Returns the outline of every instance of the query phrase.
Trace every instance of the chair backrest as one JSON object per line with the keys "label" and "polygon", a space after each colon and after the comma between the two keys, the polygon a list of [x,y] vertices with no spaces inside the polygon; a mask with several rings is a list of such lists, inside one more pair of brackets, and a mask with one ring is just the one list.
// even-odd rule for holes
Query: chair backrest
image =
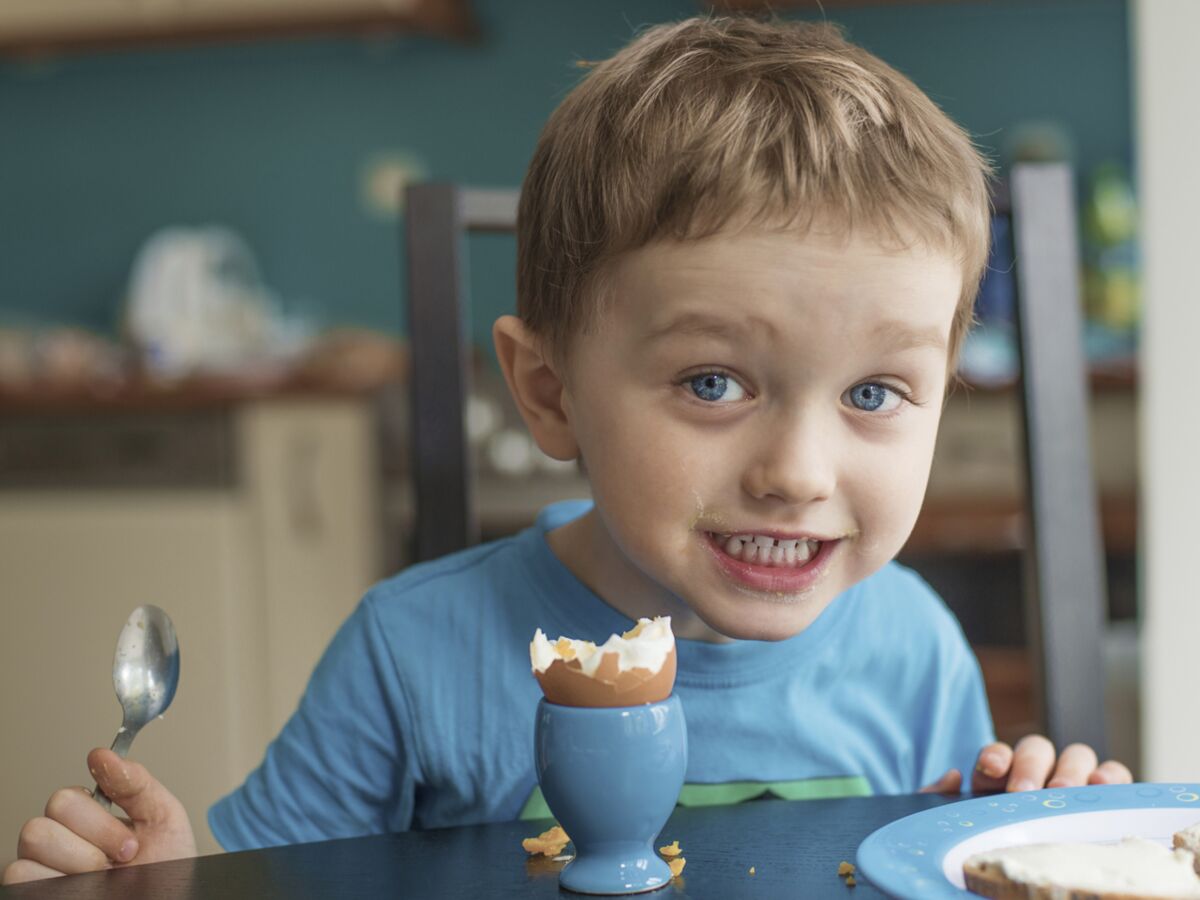
{"label": "chair backrest", "polygon": [[1084,351],[1074,175],[1067,164],[1016,165],[1009,180],[1016,262],[1017,319],[1020,353],[1029,536],[1026,546],[1026,622],[1041,715],[1048,736],[1060,747],[1075,740],[1089,743],[1103,758],[1106,746],[1104,692],[1104,631],[1107,606],[1104,561],[1090,451],[1088,415],[1088,369]]}
{"label": "chair backrest", "polygon": [[429,560],[472,545],[479,540],[479,524],[473,500],[473,481],[464,419],[472,355],[468,346],[467,235],[471,232],[507,232],[515,231],[518,191],[468,189],[447,183],[408,185],[405,196],[408,290],[408,311],[411,364],[411,458],[415,503],[415,528],[412,558],[416,561]]}
{"label": "chair backrest", "polygon": [[[1017,303],[1022,367],[1021,388],[1027,468],[1029,539],[1026,543],[1028,641],[1034,663],[1037,707],[1043,729],[1060,747],[1075,740],[1089,743],[1102,755],[1105,744],[1102,648],[1106,594],[1094,483],[1091,476],[1086,381],[1077,269],[1076,214],[1071,170],[1065,165],[1021,165],[1011,173],[1010,191],[1017,260]],[[412,462],[416,508],[414,558],[421,562],[472,545],[479,537],[464,420],[468,381],[466,235],[473,231],[514,231],[518,192],[470,189],[448,184],[421,184],[407,187],[406,206],[409,330],[412,359],[411,401]]]}

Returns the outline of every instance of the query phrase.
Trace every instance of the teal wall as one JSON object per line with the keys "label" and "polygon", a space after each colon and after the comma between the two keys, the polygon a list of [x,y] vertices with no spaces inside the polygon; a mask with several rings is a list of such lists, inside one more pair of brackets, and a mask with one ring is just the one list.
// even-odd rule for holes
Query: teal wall
{"label": "teal wall", "polygon": [[[403,331],[399,226],[368,214],[360,200],[361,167],[380,152],[409,152],[421,159],[431,177],[485,185],[517,185],[544,119],[578,76],[573,60],[604,56],[626,41],[635,26],[691,15],[699,6],[684,0],[584,3],[549,0],[475,0],[485,38],[471,47],[427,38],[366,41],[336,38],[79,56],[48,64],[0,64],[0,320],[78,324],[113,333],[132,255],[151,230],[172,223],[227,223],[250,239],[267,279],[291,310],[312,316],[320,325],[352,324]],[[1073,137],[1083,169],[1103,159],[1132,160],[1126,0],[963,0],[829,12],[858,41],[907,73],[986,146],[998,150],[1019,121],[1059,120]],[[471,241],[475,334],[485,340],[492,317],[512,305],[513,242],[498,236]]]}

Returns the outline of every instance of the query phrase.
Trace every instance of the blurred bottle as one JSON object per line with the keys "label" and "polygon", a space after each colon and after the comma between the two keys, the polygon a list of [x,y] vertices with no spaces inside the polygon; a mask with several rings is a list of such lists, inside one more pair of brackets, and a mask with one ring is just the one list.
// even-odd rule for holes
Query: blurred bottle
{"label": "blurred bottle", "polygon": [[1089,320],[1111,333],[1112,337],[1128,336],[1137,330],[1140,314],[1140,294],[1138,276],[1137,210],[1133,186],[1124,168],[1116,162],[1106,162],[1094,168],[1088,183],[1083,215],[1085,304]]}
{"label": "blurred bottle", "polygon": [[1015,308],[1014,260],[1010,218],[1005,215],[994,215],[991,224],[991,246],[987,266],[976,301],[975,309],[976,325],[966,336],[959,359],[959,372],[966,380],[979,384],[1008,384],[1018,376],[1019,360],[1014,320]]}

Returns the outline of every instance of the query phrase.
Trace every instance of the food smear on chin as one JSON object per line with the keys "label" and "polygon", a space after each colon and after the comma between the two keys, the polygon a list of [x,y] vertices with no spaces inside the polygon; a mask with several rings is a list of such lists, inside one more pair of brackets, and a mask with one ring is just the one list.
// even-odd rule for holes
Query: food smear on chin
{"label": "food smear on chin", "polygon": [[548,701],[559,705],[579,707],[625,707],[659,702],[668,698],[673,690],[676,670],[676,648],[669,617],[640,618],[633,628],[623,634],[613,634],[602,644],[562,637],[553,642],[538,628],[530,645],[532,669]]}

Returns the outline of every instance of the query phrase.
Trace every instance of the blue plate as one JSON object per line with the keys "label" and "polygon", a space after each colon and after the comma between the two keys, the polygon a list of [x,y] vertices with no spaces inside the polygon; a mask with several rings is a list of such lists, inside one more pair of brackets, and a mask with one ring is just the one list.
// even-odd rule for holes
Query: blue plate
{"label": "blue plate", "polygon": [[891,896],[908,900],[974,897],[963,887],[962,864],[968,856],[1002,847],[1035,843],[1064,842],[1112,843],[1133,835],[1170,846],[1173,833],[1200,822],[1200,784],[1141,784],[1052,789],[977,797],[923,811],[888,824],[869,835],[857,849],[857,864],[866,880]]}

